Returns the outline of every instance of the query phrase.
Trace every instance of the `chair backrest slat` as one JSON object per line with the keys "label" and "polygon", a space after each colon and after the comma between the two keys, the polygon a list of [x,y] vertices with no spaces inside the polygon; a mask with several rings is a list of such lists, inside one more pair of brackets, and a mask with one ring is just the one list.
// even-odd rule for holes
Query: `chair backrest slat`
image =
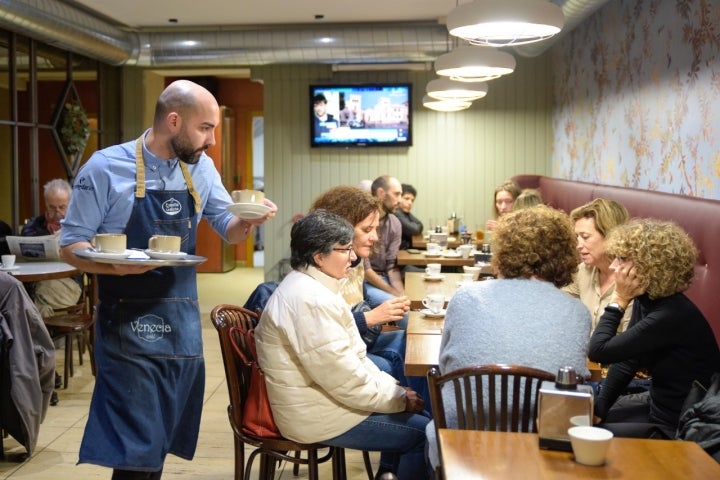
{"label": "chair backrest slat", "polygon": [[445,407],[442,392],[447,388],[446,399],[453,398],[457,413],[457,428],[454,424],[450,428],[522,432],[537,432],[536,419],[538,391],[543,380],[554,381],[554,374],[529,367],[500,364],[493,364],[462,368],[442,375],[434,368],[428,372],[428,377],[433,414],[436,428],[448,428]]}

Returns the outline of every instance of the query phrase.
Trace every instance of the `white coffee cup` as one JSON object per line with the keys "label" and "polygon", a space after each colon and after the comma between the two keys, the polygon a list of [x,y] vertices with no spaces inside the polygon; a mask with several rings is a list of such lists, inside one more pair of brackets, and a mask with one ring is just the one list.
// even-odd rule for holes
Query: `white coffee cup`
{"label": "white coffee cup", "polygon": [[427,275],[432,276],[436,276],[440,275],[441,271],[441,264],[437,263],[428,263],[426,267],[425,271]]}
{"label": "white coffee cup", "polygon": [[474,277],[472,273],[465,273],[461,274],[461,282],[466,283],[473,282],[474,280],[473,276]]}
{"label": "white coffee cup", "polygon": [[428,294],[422,301],[423,305],[434,314],[440,313],[444,307],[445,299],[444,294]]}
{"label": "white coffee cup", "polygon": [[149,249],[157,252],[170,253],[179,253],[181,246],[181,236],[161,235],[153,235],[148,242]]}
{"label": "white coffee cup", "polygon": [[12,254],[1,255],[2,267],[5,269],[9,269],[14,267],[16,259],[16,256]]}
{"label": "white coffee cup", "polygon": [[442,250],[442,248],[440,244],[432,242],[428,242],[426,245],[426,250],[428,254],[432,254],[437,255],[441,254]]}
{"label": "white coffee cup", "polygon": [[232,191],[231,196],[234,203],[249,203],[264,204],[264,195],[263,191],[246,189],[247,190],[236,190]]}
{"label": "white coffee cup", "polygon": [[459,251],[463,259],[468,259],[470,255],[470,254],[474,248],[472,245],[461,245],[457,247],[457,251]]}
{"label": "white coffee cup", "polygon": [[92,238],[91,243],[97,252],[104,253],[124,253],[126,249],[126,234],[106,233],[103,234],[97,234]]}
{"label": "white coffee cup", "polygon": [[603,465],[606,459],[606,455],[610,442],[613,437],[613,433],[608,430],[602,428],[591,426],[576,426],[568,429],[572,447],[576,462],[586,465],[593,466]]}
{"label": "white coffee cup", "polygon": [[478,280],[481,271],[481,267],[473,266],[463,266],[463,269],[464,273],[469,273],[473,275],[473,280],[476,281]]}

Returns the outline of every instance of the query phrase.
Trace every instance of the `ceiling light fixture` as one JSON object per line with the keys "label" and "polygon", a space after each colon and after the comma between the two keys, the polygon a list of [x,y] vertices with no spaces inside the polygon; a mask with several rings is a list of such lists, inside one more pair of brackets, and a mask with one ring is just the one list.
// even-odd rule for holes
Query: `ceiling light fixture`
{"label": "ceiling light fixture", "polygon": [[560,32],[564,24],[564,16],[560,7],[555,4],[545,0],[474,0],[476,1],[457,6],[447,17],[447,27],[450,34],[464,39],[475,45],[499,46],[520,45],[540,41],[550,37]]}
{"label": "ceiling light fixture", "polygon": [[490,47],[462,46],[440,56],[435,60],[435,72],[439,75],[461,82],[485,82],[513,72],[516,65],[515,58],[510,54]]}
{"label": "ceiling light fixture", "polygon": [[474,83],[454,81],[448,78],[438,78],[427,83],[426,90],[427,95],[438,100],[453,100],[472,101],[480,99],[487,95],[488,87],[486,83],[482,82]]}
{"label": "ceiling light fixture", "polygon": [[473,104],[469,101],[455,100],[441,100],[433,98],[427,95],[423,96],[423,106],[429,109],[442,112],[454,112],[464,110],[468,108]]}

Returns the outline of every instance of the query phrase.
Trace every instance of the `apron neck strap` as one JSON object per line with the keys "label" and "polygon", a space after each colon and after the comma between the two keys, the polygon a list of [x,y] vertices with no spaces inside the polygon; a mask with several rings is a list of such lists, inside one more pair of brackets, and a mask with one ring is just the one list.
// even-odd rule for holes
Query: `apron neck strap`
{"label": "apron neck strap", "polygon": [[[143,148],[143,141],[144,133],[136,140],[136,181],[135,198],[144,198],[146,193],[145,170]],[[200,195],[194,187],[193,181],[185,162],[178,160],[180,164],[181,170],[189,192],[193,199],[195,207],[195,211],[199,213],[201,209],[201,204]]]}

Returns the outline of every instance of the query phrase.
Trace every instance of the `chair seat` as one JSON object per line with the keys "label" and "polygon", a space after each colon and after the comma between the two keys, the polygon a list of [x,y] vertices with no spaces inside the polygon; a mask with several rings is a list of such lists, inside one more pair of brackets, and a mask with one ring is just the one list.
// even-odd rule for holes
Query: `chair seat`
{"label": "chair seat", "polygon": [[93,319],[91,315],[87,314],[63,314],[45,318],[44,321],[46,327],[51,328],[56,335],[67,334],[78,333],[89,328],[93,323]]}

